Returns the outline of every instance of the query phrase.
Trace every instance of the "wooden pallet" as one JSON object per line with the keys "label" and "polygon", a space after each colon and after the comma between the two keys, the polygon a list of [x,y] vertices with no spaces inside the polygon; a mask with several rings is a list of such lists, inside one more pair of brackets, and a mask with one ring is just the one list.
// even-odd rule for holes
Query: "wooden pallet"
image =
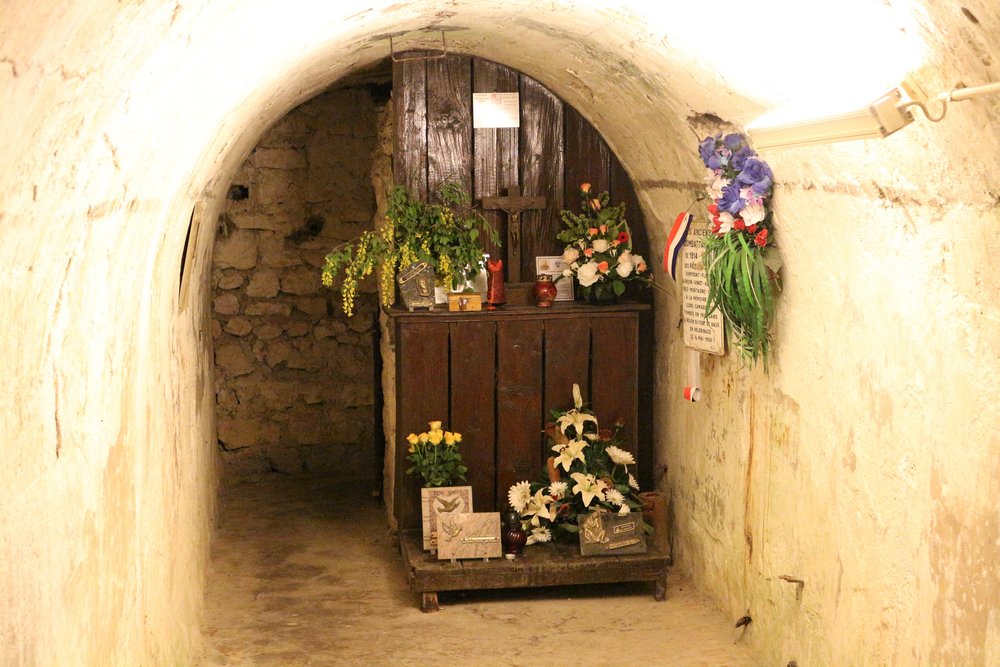
{"label": "wooden pallet", "polygon": [[422,611],[427,612],[439,610],[438,591],[517,588],[640,581],[655,581],[654,598],[659,601],[666,599],[666,580],[669,557],[651,544],[647,553],[621,556],[582,557],[576,545],[543,544],[527,547],[523,555],[513,560],[494,559],[487,562],[468,560],[454,562],[438,560],[436,555],[423,551],[420,533],[407,531],[400,535],[400,547],[406,567],[410,590],[422,593]]}

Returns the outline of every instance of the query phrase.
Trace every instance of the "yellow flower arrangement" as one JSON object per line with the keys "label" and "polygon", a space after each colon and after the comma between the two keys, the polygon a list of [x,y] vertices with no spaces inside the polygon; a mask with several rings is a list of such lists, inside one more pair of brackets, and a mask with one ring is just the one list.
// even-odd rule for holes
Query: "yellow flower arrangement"
{"label": "yellow flower arrangement", "polygon": [[421,474],[427,487],[451,486],[457,480],[465,480],[465,473],[469,469],[463,464],[458,445],[462,442],[462,433],[443,430],[441,421],[430,421],[429,430],[420,434],[410,433],[406,438],[408,445],[408,459],[413,465],[407,470],[407,474]]}

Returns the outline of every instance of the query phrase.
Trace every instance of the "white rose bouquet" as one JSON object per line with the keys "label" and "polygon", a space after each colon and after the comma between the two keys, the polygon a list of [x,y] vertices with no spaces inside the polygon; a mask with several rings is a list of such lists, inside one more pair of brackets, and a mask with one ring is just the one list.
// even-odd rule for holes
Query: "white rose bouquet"
{"label": "white rose bouquet", "polygon": [[634,281],[649,285],[653,279],[645,259],[632,251],[632,236],[624,215],[625,204],[612,206],[607,192],[592,196],[590,183],[582,183],[581,188],[581,212],[561,211],[561,217],[565,227],[556,237],[566,245],[562,258],[567,267],[561,277],[575,277],[586,300],[593,303],[614,303],[625,291],[627,282]]}

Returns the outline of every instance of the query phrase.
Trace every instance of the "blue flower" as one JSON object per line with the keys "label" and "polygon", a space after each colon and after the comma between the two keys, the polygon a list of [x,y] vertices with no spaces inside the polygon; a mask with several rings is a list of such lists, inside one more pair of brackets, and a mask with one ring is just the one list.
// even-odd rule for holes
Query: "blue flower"
{"label": "blue flower", "polygon": [[772,186],[773,175],[770,168],[767,163],[756,157],[751,157],[746,159],[742,170],[737,177],[737,181],[742,184],[751,187],[756,193],[761,194],[767,191]]}
{"label": "blue flower", "polygon": [[707,168],[710,159],[715,151],[717,138],[709,136],[705,138],[699,145],[699,154]]}
{"label": "blue flower", "polygon": [[722,188],[722,197],[718,200],[717,205],[719,210],[728,212],[735,216],[741,211],[745,204],[745,200],[740,197],[740,187],[738,183],[733,183]]}
{"label": "blue flower", "polygon": [[744,145],[744,140],[741,134],[732,133],[723,138],[723,142],[725,146],[733,151],[735,151]]}
{"label": "blue flower", "polygon": [[745,146],[734,153],[731,162],[733,168],[739,171],[743,169],[748,158],[756,156],[755,152],[748,146]]}

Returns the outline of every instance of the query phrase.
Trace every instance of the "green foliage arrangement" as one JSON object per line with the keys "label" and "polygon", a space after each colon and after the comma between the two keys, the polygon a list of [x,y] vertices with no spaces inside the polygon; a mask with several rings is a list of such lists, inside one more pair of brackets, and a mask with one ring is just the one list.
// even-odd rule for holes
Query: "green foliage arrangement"
{"label": "green foliage arrangement", "polygon": [[385,224],[378,229],[364,232],[357,238],[337,246],[326,256],[322,274],[322,283],[333,288],[337,276],[342,274],[341,291],[344,312],[351,317],[358,283],[377,269],[379,273],[379,290],[381,302],[384,306],[392,305],[395,293],[395,275],[398,270],[418,261],[426,261],[434,268],[439,284],[456,290],[481,271],[484,253],[483,233],[498,243],[496,231],[481,215],[473,210],[468,193],[459,184],[446,183],[434,195],[439,203],[427,203],[420,201],[404,187],[396,187],[390,192]]}

